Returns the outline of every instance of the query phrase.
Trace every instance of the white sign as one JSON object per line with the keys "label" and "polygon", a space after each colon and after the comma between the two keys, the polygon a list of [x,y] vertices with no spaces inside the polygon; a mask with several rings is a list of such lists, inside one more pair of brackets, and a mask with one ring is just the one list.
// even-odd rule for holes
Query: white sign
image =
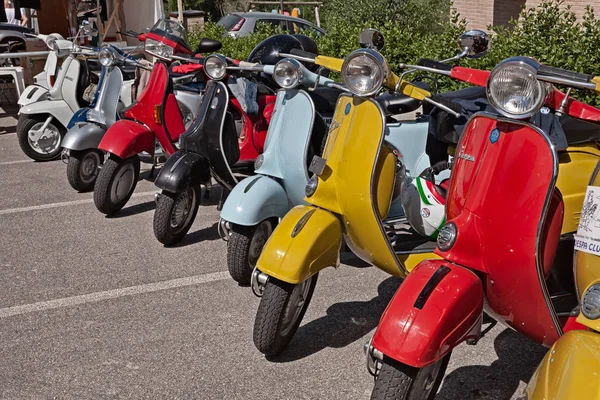
{"label": "white sign", "polygon": [[588,186],[582,209],[578,230],[575,236],[575,249],[581,251],[596,255],[600,255],[600,187]]}

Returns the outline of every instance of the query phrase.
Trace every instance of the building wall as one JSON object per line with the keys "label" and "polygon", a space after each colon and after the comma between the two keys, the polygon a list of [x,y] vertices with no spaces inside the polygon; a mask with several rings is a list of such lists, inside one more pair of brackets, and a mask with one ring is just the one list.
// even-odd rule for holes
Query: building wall
{"label": "building wall", "polygon": [[[535,7],[540,4],[543,0],[454,0],[454,6],[462,17],[466,19],[469,28],[478,29],[485,29],[490,25],[504,25],[512,18],[516,18],[519,14],[523,5],[529,8]],[[600,0],[565,0],[564,7],[571,5],[571,9],[579,18],[585,13],[585,9],[588,4],[593,7],[597,16],[600,16]]]}

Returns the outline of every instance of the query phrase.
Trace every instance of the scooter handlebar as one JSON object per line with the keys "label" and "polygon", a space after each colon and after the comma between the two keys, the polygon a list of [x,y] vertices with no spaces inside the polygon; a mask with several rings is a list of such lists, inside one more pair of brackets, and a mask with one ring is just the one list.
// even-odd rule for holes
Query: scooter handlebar
{"label": "scooter handlebar", "polygon": [[537,72],[538,77],[549,76],[555,77],[578,82],[585,83],[590,83],[593,77],[592,75],[580,73],[568,70],[550,66],[544,65],[540,65],[540,66]]}
{"label": "scooter handlebar", "polygon": [[318,56],[319,55],[310,52],[298,49],[291,49],[290,52],[290,54],[308,59],[310,59],[315,60]]}
{"label": "scooter handlebar", "polygon": [[417,63],[418,66],[426,67],[440,70],[451,71],[453,67],[452,66],[452,65],[430,59],[422,58]]}

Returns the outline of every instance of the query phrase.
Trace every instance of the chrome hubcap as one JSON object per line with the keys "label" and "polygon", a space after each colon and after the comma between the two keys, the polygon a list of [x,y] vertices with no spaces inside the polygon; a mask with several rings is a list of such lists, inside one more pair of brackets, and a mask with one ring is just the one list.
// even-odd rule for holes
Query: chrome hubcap
{"label": "chrome hubcap", "polygon": [[172,213],[171,212],[170,225],[171,229],[176,233],[180,232],[183,228],[187,226],[192,215],[192,210],[196,201],[196,191],[189,187],[187,190],[176,197]]}
{"label": "chrome hubcap", "polygon": [[289,300],[284,311],[283,319],[281,325],[281,332],[282,336],[286,336],[291,330],[298,318],[304,306],[314,275],[312,277],[301,283],[296,285],[293,290]]}
{"label": "chrome hubcap", "polygon": [[38,153],[43,154],[49,154],[54,152],[60,148],[61,138],[58,128],[51,123],[42,131],[40,131],[44,124],[43,122],[38,122],[28,131],[28,142],[32,149]]}
{"label": "chrome hubcap", "polygon": [[96,176],[98,171],[98,167],[101,163],[100,156],[97,152],[93,151],[86,154],[82,160],[80,170],[80,175],[81,179],[84,183],[88,183],[94,180]]}

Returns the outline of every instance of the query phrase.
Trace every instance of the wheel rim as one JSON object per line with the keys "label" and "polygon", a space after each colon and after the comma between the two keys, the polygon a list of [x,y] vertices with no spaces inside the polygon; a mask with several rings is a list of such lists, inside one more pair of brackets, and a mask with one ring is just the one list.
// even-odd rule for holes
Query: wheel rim
{"label": "wheel rim", "polygon": [[412,389],[409,399],[428,399],[434,387],[441,369],[444,360],[443,358],[438,361],[421,369],[417,375],[412,387]]}
{"label": "wheel rim", "polygon": [[301,313],[306,301],[314,275],[305,281],[295,286],[287,303],[284,313],[281,325],[281,335],[286,336],[291,330]]}
{"label": "wheel rim", "polygon": [[60,147],[61,137],[59,129],[54,125],[51,122],[36,140],[36,133],[31,131],[38,131],[43,127],[44,123],[42,122],[38,122],[30,129],[27,136],[30,147],[36,152],[40,154],[50,154],[57,151]]}
{"label": "wheel rim", "polygon": [[256,263],[267,240],[270,236],[272,232],[272,224],[268,221],[263,221],[255,230],[253,235],[249,246],[248,257],[249,264],[252,269],[256,266]]}
{"label": "wheel rim", "polygon": [[112,202],[116,204],[126,198],[132,189],[135,182],[136,176],[134,167],[131,162],[127,162],[118,169],[112,182],[110,194]]}
{"label": "wheel rim", "polygon": [[182,231],[189,223],[193,214],[192,211],[196,202],[196,194],[195,189],[189,188],[184,192],[180,193],[176,198],[172,210],[170,221],[170,226],[173,232],[176,234]]}
{"label": "wheel rim", "polygon": [[80,177],[83,183],[88,183],[92,182],[95,178],[98,171],[98,167],[101,163],[100,156],[97,152],[93,151],[88,153],[82,158],[80,166]]}

